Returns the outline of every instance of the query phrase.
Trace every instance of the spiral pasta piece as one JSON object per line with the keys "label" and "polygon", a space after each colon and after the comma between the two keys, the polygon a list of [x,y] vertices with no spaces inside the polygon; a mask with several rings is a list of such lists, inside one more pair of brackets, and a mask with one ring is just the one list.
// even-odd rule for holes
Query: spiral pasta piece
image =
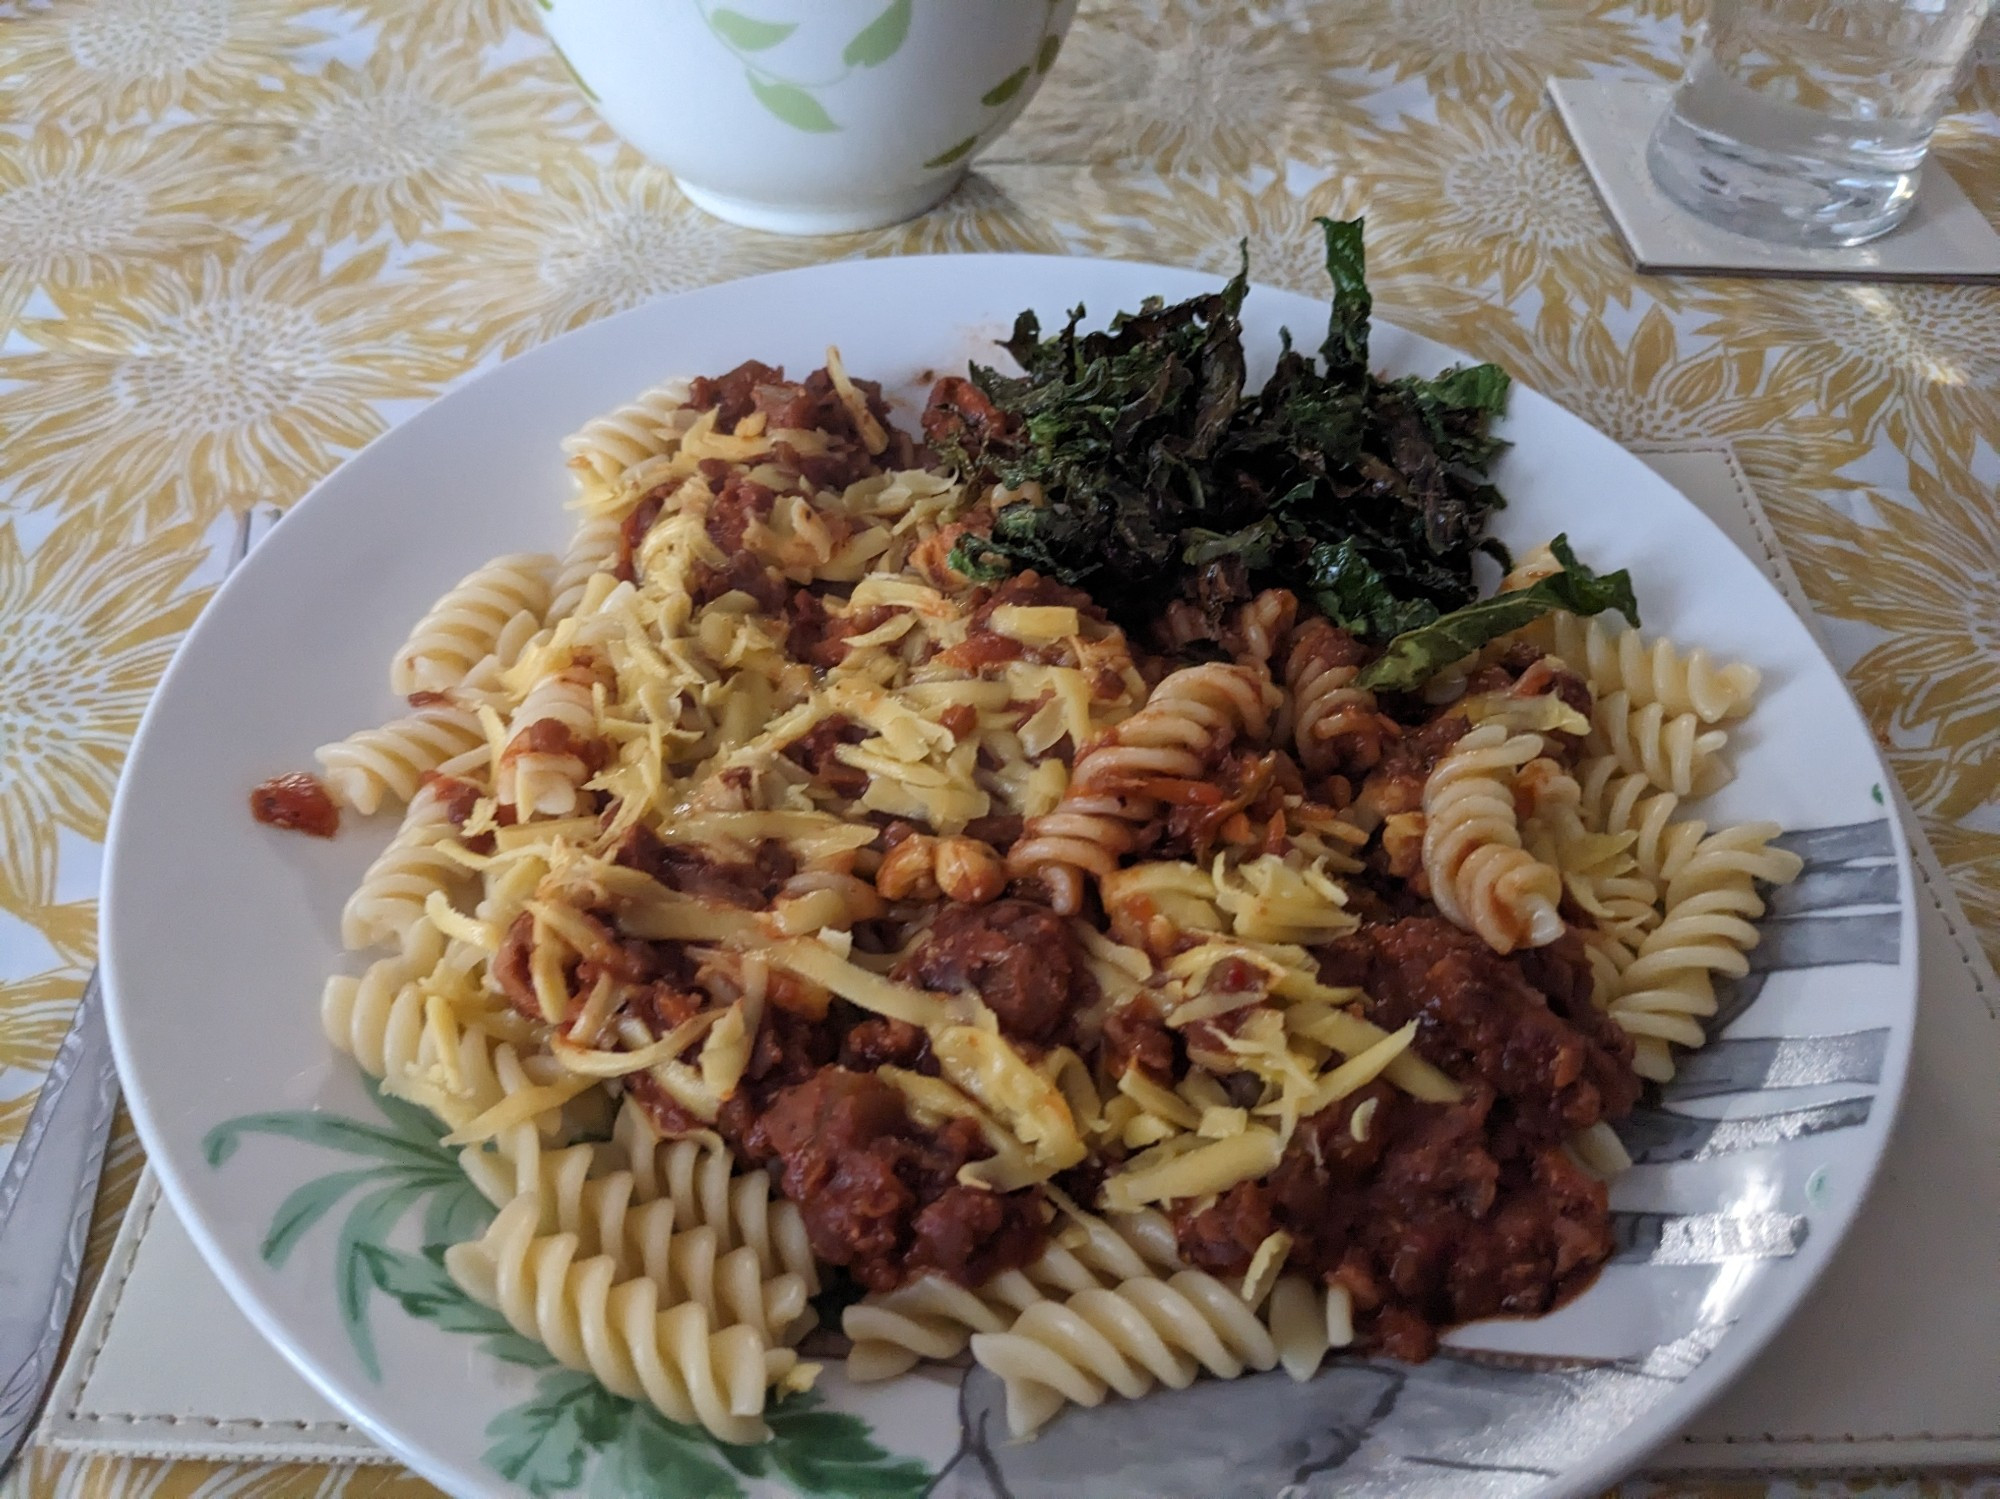
{"label": "spiral pasta piece", "polygon": [[1697,1020],[1716,1012],[1713,976],[1740,977],[1747,972],[1747,952],[1756,940],[1755,918],[1762,913],[1763,903],[1747,880],[1728,882],[1691,896],[1668,908],[1659,926],[1649,934],[1623,972],[1609,1011],[1628,1031],[1698,1048],[1707,1039]]}
{"label": "spiral pasta piece", "polygon": [[385,800],[406,804],[416,795],[424,775],[485,741],[477,716],[461,707],[438,703],[374,729],[365,730],[314,751],[328,789],[336,801],[366,816],[377,811]]}
{"label": "spiral pasta piece", "polygon": [[1236,609],[1224,641],[1240,663],[1266,667],[1279,655],[1292,628],[1298,607],[1297,596],[1284,589],[1266,589]]}
{"label": "spiral pasta piece", "polygon": [[1353,1340],[1351,1296],[1344,1287],[1318,1284],[1305,1275],[1283,1274],[1274,1285],[1263,1312],[1281,1363],[1291,1378],[1300,1383],[1310,1379],[1331,1349],[1349,1346]]}
{"label": "spiral pasta piece", "polygon": [[[373,962],[358,978],[338,974],[329,979],[322,993],[321,1020],[327,1038],[383,1084],[384,1091],[421,1103],[454,1129],[509,1097],[549,1080],[552,1064],[545,1056],[522,1057],[511,1043],[498,1040],[477,1025],[439,1024],[435,1003],[425,990],[450,964],[454,954],[440,934],[426,922],[400,954]],[[520,1170],[534,1175],[540,1138],[558,1126],[554,1110],[503,1132],[497,1143],[499,1161],[512,1163],[525,1154]]]}
{"label": "spiral pasta piece", "polygon": [[686,378],[674,378],[660,383],[610,413],[593,420],[561,443],[572,472],[586,491],[611,487],[630,469],[645,460],[672,452],[699,414],[687,406],[691,384]]}
{"label": "spiral pasta piece", "polygon": [[[1748,973],[1748,955],[1760,938],[1754,922],[1766,909],[1756,883],[1783,883],[1795,878],[1803,864],[1795,854],[1768,845],[1779,829],[1772,823],[1747,823],[1707,836],[1666,887],[1664,916],[1619,975],[1608,1012],[1635,1038],[1699,1048],[1708,1039],[1700,1021],[1716,1012],[1715,975],[1739,978]],[[1672,1075],[1671,1055],[1663,1045],[1647,1048],[1634,1062],[1649,1076]]]}
{"label": "spiral pasta piece", "polygon": [[1437,765],[1425,783],[1422,861],[1434,901],[1447,920],[1477,935],[1497,952],[1508,953],[1521,946],[1547,946],[1565,929],[1557,907],[1562,893],[1561,874],[1523,849],[1512,787],[1518,769],[1541,755],[1539,735],[1509,735],[1503,726],[1489,723],[1466,733]]}
{"label": "spiral pasta piece", "polygon": [[1581,672],[1600,695],[1623,690],[1635,708],[1658,704],[1668,716],[1692,712],[1701,723],[1711,725],[1748,714],[1761,681],[1761,673],[1744,663],[1717,664],[1699,647],[1684,652],[1662,637],[1648,643],[1637,629],[1614,630],[1601,618],[1585,619],[1563,611],[1549,617],[1554,653]]}
{"label": "spiral pasta piece", "polygon": [[483,702],[500,702],[508,698],[503,675],[546,636],[541,618],[526,608],[513,614],[502,627],[488,653],[469,668],[461,682],[451,692],[452,699],[475,706]]}
{"label": "spiral pasta piece", "polygon": [[754,1326],[767,1341],[792,1343],[812,1325],[805,1279],[793,1272],[768,1268],[755,1242],[744,1242],[727,1218],[717,1223],[689,1222],[657,1180],[642,1182],[629,1169],[602,1169],[613,1155],[588,1144],[541,1150],[535,1141],[520,1138],[503,1141],[502,1157],[512,1154],[511,1169],[500,1169],[493,1155],[470,1148],[460,1156],[467,1173],[498,1208],[524,1193],[541,1204],[540,1233],[574,1233],[582,1256],[610,1256],[620,1280],[641,1274],[654,1281],[668,1304],[694,1299],[717,1320]]}
{"label": "spiral pasta piece", "polygon": [[1132,813],[1138,808],[1130,797],[1066,794],[1053,810],[1030,820],[1009,852],[1008,872],[1018,878],[1036,874],[1063,882],[1052,886],[1057,911],[1073,916],[1080,908],[1081,887],[1074,878],[1078,871],[1102,879],[1117,871],[1120,859],[1135,847]]}
{"label": "spiral pasta piece", "polygon": [[493,781],[499,804],[515,806],[522,817],[575,815],[582,805],[581,791],[592,770],[582,751],[596,742],[597,721],[591,672],[573,666],[540,679],[529,690],[508,725],[508,743]]}
{"label": "spiral pasta piece", "polygon": [[433,892],[442,892],[451,900],[474,884],[473,872],[443,851],[441,844],[457,836],[446,804],[428,787],[413,796],[400,829],[382,853],[374,860],[343,908],[341,922],[342,943],[352,951],[390,942],[408,944],[412,934],[424,921],[426,901]]}
{"label": "spiral pasta piece", "polygon": [[1286,660],[1285,677],[1290,696],[1292,735],[1302,766],[1311,774],[1324,775],[1338,768],[1361,773],[1373,767],[1380,759],[1387,729],[1371,690],[1353,685],[1360,672],[1360,653],[1349,638],[1323,617],[1313,617],[1296,631]]}
{"label": "spiral pasta piece", "polygon": [[1262,741],[1279,698],[1266,673],[1254,667],[1209,663],[1172,672],[1154,688],[1145,706],[1111,730],[1099,743],[1077,758],[1070,785],[1081,793],[1127,794],[1166,782],[1196,779],[1212,766],[1214,759],[1239,737]]}
{"label": "spiral pasta piece", "polygon": [[1658,790],[1644,774],[1623,772],[1615,756],[1602,755],[1586,760],[1576,776],[1582,793],[1580,813],[1590,831],[1614,835],[1632,834],[1631,851],[1637,871],[1650,881],[1665,882],[1684,865],[1705,834],[1707,825],[1696,819],[1673,820],[1681,799],[1670,791]]}
{"label": "spiral pasta piece", "polygon": [[1107,1287],[1181,1268],[1171,1224],[1161,1213],[1148,1209],[1137,1213],[1079,1217],[1028,1266],[996,1276],[973,1291],[937,1274],[926,1274],[895,1290],[871,1294],[843,1312],[843,1330],[854,1344],[846,1365],[850,1378],[864,1382],[895,1377],[924,1359],[952,1359],[964,1352],[972,1334],[1005,1332],[1020,1314],[1037,1303],[1088,1289]]}
{"label": "spiral pasta piece", "polygon": [[1152,818],[1160,804],[1198,785],[1224,752],[1238,737],[1260,741],[1266,737],[1279,697],[1266,672],[1255,666],[1210,663],[1173,672],[1155,687],[1144,707],[1117,725],[1079,755],[1063,798],[1053,810],[1031,820],[1009,852],[1008,871],[1019,879],[1040,875],[1050,883],[1057,911],[1072,915],[1080,908],[1080,873],[1101,878],[1117,868],[1119,858],[1133,848],[1133,827]]}
{"label": "spiral pasta piece", "polygon": [[780,1196],[767,1170],[738,1171],[721,1139],[711,1135],[663,1141],[639,1107],[628,1098],[621,1106],[614,1128],[614,1148],[633,1176],[636,1198],[671,1202],[674,1222],[683,1227],[708,1226],[716,1231],[719,1252],[745,1245],[755,1253],[762,1275],[769,1277],[785,1272],[797,1277],[809,1295],[819,1290],[817,1265],[798,1206]]}
{"label": "spiral pasta piece", "polygon": [[594,577],[600,574],[612,574],[617,570],[621,555],[623,520],[616,513],[586,516],[579,524],[564,553],[554,580],[545,622],[553,625],[577,612]]}
{"label": "spiral pasta piece", "polygon": [[444,948],[443,936],[425,921],[401,953],[372,962],[359,977],[338,974],[328,979],[322,994],[321,1016],[324,1033],[335,1046],[353,1057],[369,1075],[379,1079],[404,1074],[418,1065],[425,1024],[424,1004],[415,982],[432,969]]}
{"label": "spiral pasta piece", "polygon": [[1783,830],[1774,822],[1758,821],[1724,827],[1704,838],[1666,883],[1665,899],[1670,908],[1681,900],[1730,878],[1742,878],[1769,885],[1788,884],[1803,871],[1803,860],[1797,853],[1771,845]]}
{"label": "spiral pasta piece", "polygon": [[[1591,825],[1598,808],[1594,804],[1586,818],[1584,790],[1577,779],[1552,758],[1543,757],[1527,763],[1516,778],[1514,792],[1517,809],[1523,811],[1522,834],[1524,845],[1538,860],[1559,870],[1568,899],[1595,923],[1587,941],[1608,937],[1633,946],[1658,920],[1659,887],[1640,869],[1631,848],[1637,835],[1628,830],[1608,831]],[[1669,806],[1677,799],[1662,792]]]}
{"label": "spiral pasta piece", "polygon": [[1275,1367],[1279,1355],[1270,1333],[1240,1296],[1204,1271],[1183,1270],[1169,1279],[1130,1279],[1117,1287],[1081,1290],[1062,1302],[1044,1301],[1027,1308],[1006,1333],[976,1333],[970,1340],[974,1359],[1002,1379],[1006,1392],[1010,1428],[1017,1437],[1031,1434],[1069,1402],[1093,1408],[1111,1393],[1134,1399],[1158,1385],[1184,1389],[1201,1369],[1221,1379]]}
{"label": "spiral pasta piece", "polygon": [[1705,729],[1692,711],[1670,716],[1661,704],[1636,705],[1622,690],[1598,698],[1592,712],[1593,731],[1586,744],[1590,754],[1608,756],[1625,772],[1642,775],[1655,787],[1680,797],[1705,796],[1730,780],[1730,771],[1720,755],[1728,736],[1720,729]]}
{"label": "spiral pasta piece", "polygon": [[421,619],[391,663],[391,688],[399,697],[421,692],[442,692],[459,684],[476,665],[493,653],[509,623],[523,612],[538,623],[549,602],[548,573],[555,559],[543,554],[520,553],[500,556],[461,580]]}
{"label": "spiral pasta piece", "polygon": [[655,1282],[667,1302],[698,1301],[718,1323],[740,1323],[754,1327],[768,1342],[788,1341],[807,1311],[807,1285],[799,1275],[785,1270],[768,1276],[756,1245],[732,1242],[731,1223],[679,1224],[672,1197],[645,1197],[632,1173],[622,1170],[565,1182],[560,1171],[552,1173],[551,1190],[541,1194],[544,1230],[576,1234],[581,1255],[609,1255],[621,1280],[641,1274]]}
{"label": "spiral pasta piece", "polygon": [[771,1432],[761,1417],[767,1385],[794,1366],[795,1354],[771,1347],[752,1325],[719,1323],[713,1313],[696,1300],[663,1307],[660,1288],[646,1276],[621,1279],[612,1255],[580,1256],[580,1239],[573,1233],[540,1234],[541,1206],[533,1194],[523,1194],[502,1209],[482,1238],[446,1250],[445,1267],[469,1296],[500,1311],[517,1331],[542,1343],[566,1367],[593,1374],[615,1395],[648,1402],[673,1421],[700,1424],[720,1441],[747,1445],[767,1440]]}

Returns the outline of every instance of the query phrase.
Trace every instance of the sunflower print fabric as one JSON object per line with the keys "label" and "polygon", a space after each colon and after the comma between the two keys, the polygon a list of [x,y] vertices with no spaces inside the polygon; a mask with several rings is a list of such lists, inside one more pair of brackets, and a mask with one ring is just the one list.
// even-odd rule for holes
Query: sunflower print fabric
{"label": "sunflower print fabric", "polygon": [[[291,503],[347,455],[478,369],[597,318],[689,286],[836,257],[990,250],[1109,255],[1229,270],[1245,237],[1259,279],[1316,292],[1324,272],[1306,253],[1312,216],[1367,214],[1379,313],[1513,371],[1625,442],[1730,441],[1754,480],[1874,729],[1995,959],[2000,944],[2000,287],[1654,278],[1632,273],[1541,90],[1546,75],[1672,79],[1697,5],[1681,0],[1253,0],[1086,0],[1044,92],[952,198],[919,221],[832,240],[785,240],[708,221],[601,123],[519,0],[0,0],[0,1162],[18,1137],[94,957],[98,857],[115,777],[149,691],[215,582],[248,506]],[[90,1459],[38,1452],[6,1483],[9,1493],[420,1492],[392,1469],[330,1470]],[[2000,217],[2000,22],[1939,134],[1936,160],[1989,216]],[[123,1125],[107,1173],[96,1242],[106,1244],[139,1162]],[[1846,1485],[1628,1486],[1658,1496],[1861,1492]],[[1985,1492],[1926,1483],[1898,1493]]]}

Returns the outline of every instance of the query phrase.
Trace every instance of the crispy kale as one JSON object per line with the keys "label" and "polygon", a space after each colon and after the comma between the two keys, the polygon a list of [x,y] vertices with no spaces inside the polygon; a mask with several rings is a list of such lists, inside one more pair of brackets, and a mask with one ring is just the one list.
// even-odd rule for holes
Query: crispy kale
{"label": "crispy kale", "polygon": [[1454,368],[1434,378],[1378,379],[1367,366],[1370,314],[1361,221],[1322,221],[1332,295],[1328,329],[1317,360],[1293,348],[1288,333],[1270,379],[1247,393],[1239,313],[1248,288],[1248,262],[1222,289],[1170,307],[1153,299],[1100,332],[1080,333],[1084,308],[1046,340],[1033,313],[1023,313],[1005,346],[1026,373],[1015,378],[975,365],[969,379],[942,382],[924,422],[931,445],[962,472],[1013,487],[1039,484],[1042,500],[1004,506],[989,537],[967,536],[952,556],[959,570],[987,580],[1024,567],[1085,588],[1127,628],[1142,629],[1175,597],[1193,602],[1218,621],[1222,610],[1266,586],[1284,586],[1366,640],[1387,641],[1474,601],[1473,555],[1501,550],[1484,535],[1490,513],[1503,503],[1485,475],[1504,444],[1490,429],[1506,402],[1510,378],[1494,364]]}
{"label": "crispy kale", "polygon": [[1357,679],[1360,686],[1378,690],[1407,691],[1415,689],[1445,667],[1468,656],[1490,642],[1558,609],[1589,616],[1612,608],[1621,612],[1636,629],[1640,622],[1629,574],[1623,569],[1599,576],[1576,559],[1565,535],[1560,534],[1550,542],[1550,552],[1562,569],[1520,588],[1498,594],[1399,633]]}

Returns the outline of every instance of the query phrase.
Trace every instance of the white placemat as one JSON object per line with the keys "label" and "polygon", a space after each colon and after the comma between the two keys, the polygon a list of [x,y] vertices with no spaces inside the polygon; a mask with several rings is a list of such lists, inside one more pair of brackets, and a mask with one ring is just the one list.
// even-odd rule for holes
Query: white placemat
{"label": "white placemat", "polygon": [[[1874,1195],[1814,1295],[1750,1372],[1654,1461],[1656,1470],[1863,1469],[2000,1464],[2000,1088],[2000,987],[1914,820],[1904,815],[1916,846],[1922,891],[1922,995],[1909,1098]],[[71,1355],[51,1395],[40,1438],[60,1448],[182,1458],[390,1462],[262,1340],[214,1280],[149,1176],[143,1180]],[[1726,446],[1714,445],[1645,453],[1646,460],[1712,516],[1772,578],[1809,622],[1806,600],[1748,483]]]}

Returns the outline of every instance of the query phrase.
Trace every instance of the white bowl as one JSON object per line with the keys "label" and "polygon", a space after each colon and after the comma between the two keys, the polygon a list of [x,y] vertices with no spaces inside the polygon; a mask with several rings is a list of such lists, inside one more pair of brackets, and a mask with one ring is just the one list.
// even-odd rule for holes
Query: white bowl
{"label": "white bowl", "polygon": [[540,0],[545,30],[605,119],[634,146],[673,172],[690,201],[718,217],[753,228],[794,235],[829,234],[879,227],[922,213],[955,187],[976,152],[999,135],[1025,107],[1053,63],[1077,0],[745,0],[730,6],[710,0]]}

